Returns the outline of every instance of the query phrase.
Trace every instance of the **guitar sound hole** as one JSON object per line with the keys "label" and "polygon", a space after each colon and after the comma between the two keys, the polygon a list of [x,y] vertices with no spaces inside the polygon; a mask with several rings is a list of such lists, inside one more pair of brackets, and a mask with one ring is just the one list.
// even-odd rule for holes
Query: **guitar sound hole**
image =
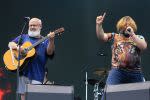
{"label": "guitar sound hole", "polygon": [[[20,60],[24,59],[25,58],[27,54],[23,53],[21,53],[20,56]],[[17,61],[19,61],[18,57],[19,56],[15,55],[14,56]]]}

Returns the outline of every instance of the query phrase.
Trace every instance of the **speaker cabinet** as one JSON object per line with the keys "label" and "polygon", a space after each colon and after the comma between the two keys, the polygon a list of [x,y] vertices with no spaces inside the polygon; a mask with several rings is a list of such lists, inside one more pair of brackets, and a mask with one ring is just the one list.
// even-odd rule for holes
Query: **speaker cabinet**
{"label": "speaker cabinet", "polygon": [[148,82],[140,83],[132,83],[128,84],[114,85],[108,85],[106,89],[106,95],[104,97],[105,99],[103,100],[150,100],[150,81],[146,81]]}
{"label": "speaker cabinet", "polygon": [[26,100],[74,100],[74,87],[72,86],[65,86],[49,85],[34,85],[28,84],[26,87]]}

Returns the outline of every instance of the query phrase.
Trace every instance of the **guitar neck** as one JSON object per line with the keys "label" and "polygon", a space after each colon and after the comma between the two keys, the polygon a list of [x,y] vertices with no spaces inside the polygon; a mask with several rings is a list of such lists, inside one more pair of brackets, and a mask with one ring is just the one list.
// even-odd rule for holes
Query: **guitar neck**
{"label": "guitar neck", "polygon": [[38,41],[28,48],[30,50],[38,45],[42,42],[49,38],[49,36],[46,36],[44,37]]}
{"label": "guitar neck", "polygon": [[[27,48],[27,51],[31,50],[33,48],[38,45],[42,42],[49,38],[51,36],[48,35],[44,37],[35,43],[31,46]],[[60,33],[64,31],[64,28],[63,27],[58,29],[52,32],[54,32],[54,34],[56,34]]]}

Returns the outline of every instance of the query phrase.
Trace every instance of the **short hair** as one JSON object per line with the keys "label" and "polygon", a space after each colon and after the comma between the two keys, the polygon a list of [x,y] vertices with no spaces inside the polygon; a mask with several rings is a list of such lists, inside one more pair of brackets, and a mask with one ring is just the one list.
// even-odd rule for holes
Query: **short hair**
{"label": "short hair", "polygon": [[116,27],[118,32],[120,32],[120,31],[125,29],[127,24],[133,28],[134,32],[138,31],[137,30],[137,26],[134,20],[129,16],[125,16],[121,18],[117,23]]}
{"label": "short hair", "polygon": [[35,21],[38,22],[42,27],[42,23],[41,19],[35,17],[31,19],[30,18],[29,24],[31,21]]}

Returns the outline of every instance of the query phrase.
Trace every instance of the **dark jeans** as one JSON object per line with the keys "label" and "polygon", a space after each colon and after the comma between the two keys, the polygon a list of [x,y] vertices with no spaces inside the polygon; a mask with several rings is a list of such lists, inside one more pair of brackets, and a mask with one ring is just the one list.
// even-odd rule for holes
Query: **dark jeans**
{"label": "dark jeans", "polygon": [[[109,73],[106,83],[106,85],[114,85],[126,83],[131,83],[140,82],[144,82],[145,80],[142,72],[138,71],[128,71],[124,69],[114,68],[112,68]],[[104,92],[104,95],[103,95],[101,100],[105,100],[104,96],[105,94]]]}

